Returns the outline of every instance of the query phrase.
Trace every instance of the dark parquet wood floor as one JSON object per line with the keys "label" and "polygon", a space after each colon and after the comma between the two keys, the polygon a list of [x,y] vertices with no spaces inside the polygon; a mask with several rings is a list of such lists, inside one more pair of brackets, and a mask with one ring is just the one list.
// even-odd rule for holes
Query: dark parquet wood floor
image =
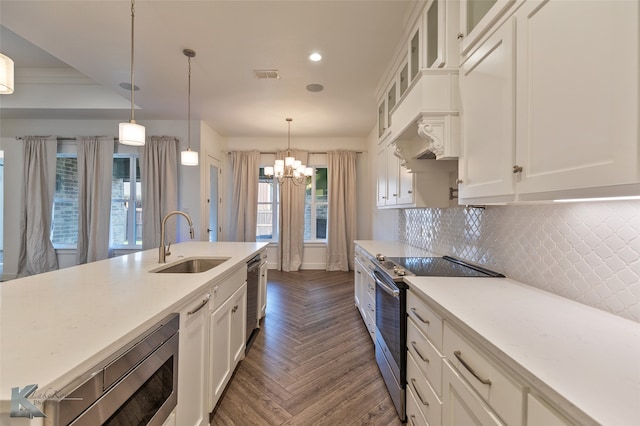
{"label": "dark parquet wood floor", "polygon": [[353,293],[353,273],[316,271],[282,272],[270,270],[268,274],[268,309],[260,330],[247,356],[239,365],[213,416],[211,425],[401,425],[376,364],[372,342],[354,304]]}

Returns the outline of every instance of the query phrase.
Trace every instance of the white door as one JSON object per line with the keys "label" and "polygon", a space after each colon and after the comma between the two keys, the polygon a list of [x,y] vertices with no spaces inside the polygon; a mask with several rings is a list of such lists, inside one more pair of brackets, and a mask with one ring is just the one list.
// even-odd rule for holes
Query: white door
{"label": "white door", "polygon": [[208,238],[209,242],[218,242],[218,216],[219,194],[219,176],[220,172],[219,161],[211,157],[208,157],[209,179],[209,187],[207,203],[209,210]]}

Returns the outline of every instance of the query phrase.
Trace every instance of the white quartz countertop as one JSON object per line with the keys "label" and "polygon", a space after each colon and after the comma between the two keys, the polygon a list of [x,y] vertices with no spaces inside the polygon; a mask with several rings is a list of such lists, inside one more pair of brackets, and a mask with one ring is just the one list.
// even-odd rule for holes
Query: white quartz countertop
{"label": "white quartz countertop", "polygon": [[124,256],[6,282],[0,283],[0,400],[2,404],[0,423],[7,412],[7,403],[11,398],[11,388],[37,384],[38,392],[60,388],[133,340],[140,334],[172,312],[176,312],[212,282],[223,279],[263,248],[267,243],[201,242],[186,242],[171,246],[172,255],[167,258],[167,265],[187,257],[230,257],[228,261],[208,271],[194,274],[157,274],[149,272],[161,266],[158,262],[158,248]]}
{"label": "white quartz countertop", "polygon": [[[548,396],[552,401],[584,423],[596,422],[603,425],[618,426],[640,425],[640,324],[521,283],[507,278],[473,278],[405,277],[404,281],[448,321],[468,334],[526,382]],[[371,254],[382,253],[388,256],[431,255],[399,242],[371,241],[355,242]]]}
{"label": "white quartz countertop", "polygon": [[440,256],[440,255],[396,241],[370,240],[356,240],[355,244],[361,247],[373,257],[378,254],[381,254],[387,257],[421,257]]}
{"label": "white quartz countertop", "polygon": [[539,389],[552,396],[552,400],[570,413],[579,416],[580,412],[574,412],[573,405],[596,422],[605,425],[619,426],[640,425],[640,324],[509,279],[489,278],[459,278],[411,277],[405,279],[412,290],[417,291],[450,321],[469,333],[507,365]]}

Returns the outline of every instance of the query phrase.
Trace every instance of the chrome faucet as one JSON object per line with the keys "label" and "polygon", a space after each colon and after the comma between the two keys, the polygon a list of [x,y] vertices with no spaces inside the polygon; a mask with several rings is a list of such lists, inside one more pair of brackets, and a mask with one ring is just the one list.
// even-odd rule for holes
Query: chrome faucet
{"label": "chrome faucet", "polygon": [[166,256],[171,254],[169,250],[171,243],[165,248],[165,227],[167,219],[172,216],[178,214],[183,216],[187,219],[190,229],[190,238],[194,240],[194,231],[192,221],[189,215],[181,211],[173,211],[165,215],[161,223],[161,229],[159,253],[159,263],[166,263]]}

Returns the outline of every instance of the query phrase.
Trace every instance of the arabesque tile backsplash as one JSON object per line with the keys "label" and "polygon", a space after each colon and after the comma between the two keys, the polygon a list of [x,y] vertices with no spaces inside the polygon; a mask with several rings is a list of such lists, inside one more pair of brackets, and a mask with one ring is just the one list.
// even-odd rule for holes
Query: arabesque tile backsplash
{"label": "arabesque tile backsplash", "polygon": [[640,323],[640,202],[634,201],[506,206],[488,206],[484,209],[459,207],[444,209],[405,209],[399,211],[399,240],[442,255],[447,254],[486,266],[516,280],[635,321]]}

